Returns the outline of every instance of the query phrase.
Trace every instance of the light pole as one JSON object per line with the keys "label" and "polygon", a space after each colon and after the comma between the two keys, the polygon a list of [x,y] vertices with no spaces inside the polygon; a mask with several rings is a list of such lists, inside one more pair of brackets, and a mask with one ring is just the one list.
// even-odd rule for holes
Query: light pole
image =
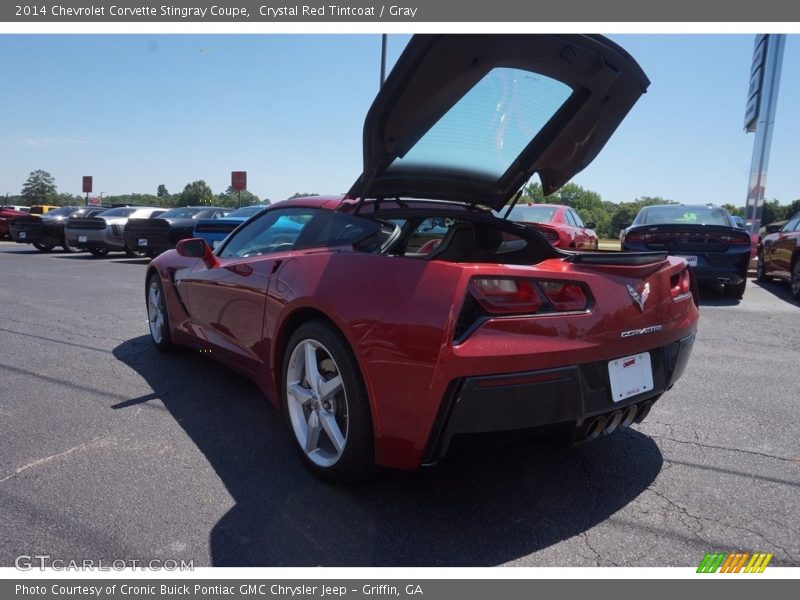
{"label": "light pole", "polygon": [[381,62],[380,77],[380,87],[382,87],[385,81],[386,62],[387,42],[387,34],[382,34]]}

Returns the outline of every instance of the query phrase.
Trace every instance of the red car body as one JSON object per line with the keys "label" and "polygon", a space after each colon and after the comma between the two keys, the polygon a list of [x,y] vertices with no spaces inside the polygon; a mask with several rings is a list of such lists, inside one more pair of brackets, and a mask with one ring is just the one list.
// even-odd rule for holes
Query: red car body
{"label": "red car body", "polygon": [[0,239],[9,236],[9,221],[17,217],[29,215],[28,213],[7,207],[0,207]]}
{"label": "red car body", "polygon": [[800,300],[800,213],[793,216],[783,225],[779,231],[765,236],[759,243],[756,272],[758,279],[763,282],[776,278],[788,282],[793,296],[796,300]]}
{"label": "red car body", "polygon": [[533,205],[519,205],[512,208],[509,218],[515,221],[538,230],[556,247],[564,249],[597,250],[599,241],[593,223],[585,224],[575,210],[568,206],[549,204],[535,204]]}
{"label": "red car body", "polygon": [[[693,346],[699,316],[687,261],[660,253],[597,253],[564,251],[553,247],[538,230],[493,216],[537,172],[547,195],[590,162],[649,83],[633,59],[614,43],[599,36],[516,36],[414,36],[369,110],[364,129],[364,171],[346,196],[295,199],[275,204],[237,228],[213,251],[199,238],[185,240],[149,263],[145,288],[151,337],[161,351],[175,344],[196,348],[253,379],[271,402],[286,414],[302,456],[316,474],[335,479],[359,478],[375,464],[409,470],[442,458],[455,435],[557,427],[574,440],[590,439],[645,418],[653,403],[682,375]],[[443,136],[466,127],[472,137],[459,139],[464,152],[453,154]]]}

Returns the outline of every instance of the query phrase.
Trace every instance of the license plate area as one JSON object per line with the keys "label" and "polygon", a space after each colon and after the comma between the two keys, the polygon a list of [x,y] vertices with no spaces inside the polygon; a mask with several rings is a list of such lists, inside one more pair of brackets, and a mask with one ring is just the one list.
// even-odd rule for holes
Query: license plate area
{"label": "license plate area", "polygon": [[698,259],[697,256],[680,256],[680,257],[685,259],[690,267],[696,267],[698,263]]}
{"label": "license plate area", "polygon": [[148,240],[145,238],[142,238],[138,239],[138,245],[141,247],[146,247],[148,244]]}
{"label": "license plate area", "polygon": [[22,231],[24,232],[19,232],[19,239],[26,239],[27,237],[27,236],[26,232]]}
{"label": "license plate area", "polygon": [[78,242],[81,243],[86,243],[87,241],[87,236],[83,235],[79,235],[78,238]]}
{"label": "license plate area", "polygon": [[608,368],[612,398],[613,402],[619,402],[636,395],[652,390],[654,386],[650,353],[641,353],[609,361]]}

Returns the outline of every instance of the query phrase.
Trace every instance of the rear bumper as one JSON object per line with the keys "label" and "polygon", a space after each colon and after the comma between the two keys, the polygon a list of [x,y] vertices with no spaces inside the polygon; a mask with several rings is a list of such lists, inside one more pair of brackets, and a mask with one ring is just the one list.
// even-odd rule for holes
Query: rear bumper
{"label": "rear bumper", "polygon": [[[708,283],[718,283],[739,284],[746,279],[750,260],[750,247],[731,246],[725,252],[701,252],[689,250],[667,250],[669,255],[687,258],[691,256],[696,257],[697,261],[696,266],[691,267],[693,275],[699,282]],[[664,249],[651,248],[645,245],[627,244],[623,246],[623,250],[642,251],[664,251]]]}
{"label": "rear bumper", "polygon": [[133,250],[144,252],[148,255],[155,256],[175,247],[175,244],[170,241],[169,236],[167,232],[152,233],[148,232],[130,232],[126,231],[123,235],[124,241],[127,247]]}
{"label": "rear bumper", "polygon": [[66,235],[69,245],[75,248],[88,249],[97,249],[122,250],[126,247],[122,235],[116,236],[109,228],[102,230],[86,230],[66,229]]}
{"label": "rear bumper", "polygon": [[486,433],[530,429],[560,424],[572,425],[578,439],[586,437],[587,426],[599,417],[606,417],[633,406],[637,407],[636,413],[643,417],[651,404],[681,376],[690,357],[695,337],[694,333],[678,341],[650,351],[653,374],[653,389],[615,403],[611,398],[607,360],[552,369],[490,376],[468,377],[452,383],[441,407],[426,447],[423,464],[432,464],[445,455],[451,442],[456,435],[470,433]]}

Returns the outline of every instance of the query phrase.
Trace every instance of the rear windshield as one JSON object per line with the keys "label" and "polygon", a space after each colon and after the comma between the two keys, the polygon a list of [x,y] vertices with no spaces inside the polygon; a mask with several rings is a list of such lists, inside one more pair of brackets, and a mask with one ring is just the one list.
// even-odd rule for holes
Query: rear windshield
{"label": "rear windshield", "polygon": [[183,207],[181,208],[177,208],[165,211],[158,216],[161,218],[194,218],[203,208],[191,208]]}
{"label": "rear windshield", "polygon": [[45,214],[48,217],[65,216],[69,215],[78,210],[76,207],[59,207],[61,208],[54,209]]}
{"label": "rear windshield", "polygon": [[103,213],[103,217],[124,217],[130,215],[137,210],[136,208],[126,207],[121,207],[108,210]]}
{"label": "rear windshield", "polygon": [[395,160],[389,168],[388,172],[401,172],[405,169],[424,167],[457,174],[469,174],[495,181],[508,170],[512,163],[536,136],[572,94],[572,89],[564,83],[531,71],[503,67],[493,69],[461,98],[404,156]]}
{"label": "rear windshield", "polygon": [[648,207],[642,210],[634,221],[634,225],[681,224],[715,225],[731,226],[727,213],[723,208],[698,206],[665,205]]}
{"label": "rear windshield", "polygon": [[517,206],[510,212],[509,219],[518,222],[548,223],[552,220],[557,208],[544,206]]}
{"label": "rear windshield", "polygon": [[254,215],[264,208],[265,208],[265,205],[256,205],[252,206],[243,207],[227,215],[226,219],[227,218],[248,217],[248,218]]}

